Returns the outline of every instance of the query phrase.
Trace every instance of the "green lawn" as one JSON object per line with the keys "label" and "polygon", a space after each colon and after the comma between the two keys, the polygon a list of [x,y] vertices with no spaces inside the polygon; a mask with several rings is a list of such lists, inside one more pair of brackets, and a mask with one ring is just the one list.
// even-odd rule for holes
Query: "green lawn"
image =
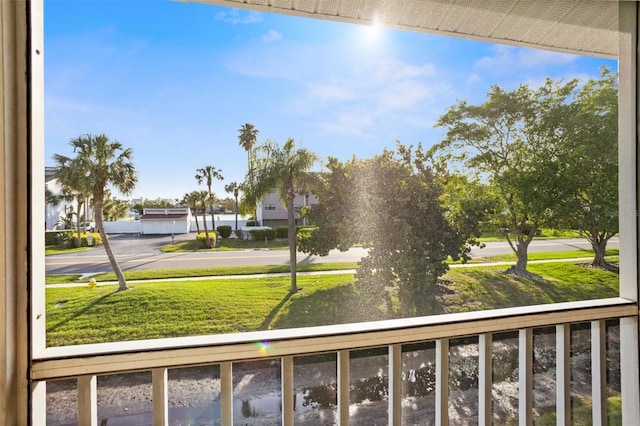
{"label": "green lawn", "polygon": [[[268,278],[197,280],[180,282],[136,283],[131,291],[115,293],[115,286],[60,288],[48,288],[46,292],[47,314],[47,342],[49,346],[127,340],[225,333],[356,322],[392,318],[393,314],[385,311],[384,304],[367,306],[360,296],[352,274],[301,276],[297,282],[302,291],[294,295],[288,294],[289,282],[288,277]],[[546,278],[544,284],[504,275],[498,267],[477,267],[451,270],[444,278],[444,284],[439,312],[455,312],[618,296],[618,274],[586,268],[568,263],[530,265],[530,270]]]}

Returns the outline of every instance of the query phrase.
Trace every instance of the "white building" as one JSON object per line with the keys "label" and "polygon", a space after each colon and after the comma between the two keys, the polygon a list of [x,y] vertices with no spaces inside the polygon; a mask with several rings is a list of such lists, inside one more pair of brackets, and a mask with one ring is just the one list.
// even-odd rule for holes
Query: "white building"
{"label": "white building", "polygon": [[[273,227],[278,226],[287,225],[287,210],[281,201],[281,197],[279,191],[271,191],[262,198],[257,209],[257,221],[264,226],[268,226]],[[297,225],[301,224],[300,212],[303,207],[320,203],[315,195],[311,194],[306,195],[302,194],[297,194],[294,200],[294,212]]]}
{"label": "white building", "polygon": [[182,234],[190,232],[190,226],[192,218],[190,208],[145,208],[142,215],[139,220],[141,224],[141,234]]}

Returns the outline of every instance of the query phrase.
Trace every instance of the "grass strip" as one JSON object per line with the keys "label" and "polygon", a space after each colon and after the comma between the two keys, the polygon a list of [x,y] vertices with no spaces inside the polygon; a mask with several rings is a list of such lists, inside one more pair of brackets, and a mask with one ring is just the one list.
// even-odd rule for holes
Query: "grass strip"
{"label": "grass strip", "polygon": [[[386,311],[384,302],[367,297],[355,283],[353,274],[298,276],[298,284],[302,291],[293,295],[289,294],[289,277],[200,280],[191,280],[182,282],[140,283],[134,285],[131,291],[115,293],[115,286],[60,288],[46,288],[47,320],[47,344],[51,346],[197,335],[228,333],[348,323],[395,318],[397,314]],[[612,297],[618,296],[618,274],[566,263],[530,265],[529,270],[545,278],[543,283],[502,274],[504,267],[479,266],[470,268],[451,270],[443,277],[443,294],[439,299],[438,312],[447,313]]]}
{"label": "grass strip", "polygon": [[[183,268],[152,270],[143,270],[125,271],[124,273],[126,280],[153,280],[173,278],[187,278],[191,277],[195,278],[213,276],[245,275],[281,273],[288,273],[290,270],[288,265],[250,265],[248,266],[225,266],[201,268]],[[357,268],[357,262],[328,262],[326,263],[304,263],[298,264],[297,268],[298,272],[314,272],[348,270]],[[79,282],[80,275],[66,275],[62,276],[47,276],[44,284],[55,284]],[[105,273],[92,276],[98,282],[115,281],[117,279],[114,273]],[[87,277],[82,281],[88,281]]]}

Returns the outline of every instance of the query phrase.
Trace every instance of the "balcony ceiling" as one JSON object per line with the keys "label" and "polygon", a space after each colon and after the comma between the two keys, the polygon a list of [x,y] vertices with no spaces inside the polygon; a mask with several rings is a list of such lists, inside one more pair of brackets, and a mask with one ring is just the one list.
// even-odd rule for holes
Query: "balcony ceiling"
{"label": "balcony ceiling", "polygon": [[192,0],[225,6],[369,25],[375,22],[392,28],[473,39],[594,56],[616,58],[618,53],[618,1],[602,0]]}

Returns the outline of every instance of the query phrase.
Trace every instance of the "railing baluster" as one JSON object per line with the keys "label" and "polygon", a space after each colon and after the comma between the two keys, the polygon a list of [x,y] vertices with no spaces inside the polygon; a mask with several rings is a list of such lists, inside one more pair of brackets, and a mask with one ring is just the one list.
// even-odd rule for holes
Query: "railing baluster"
{"label": "railing baluster", "polygon": [[562,324],[556,326],[556,422],[557,426],[569,426],[571,422],[570,395],[570,324]]}
{"label": "railing baluster", "polygon": [[293,372],[294,363],[293,362],[293,356],[284,356],[281,361],[282,387],[282,426],[293,426],[294,422],[294,399]]}
{"label": "railing baluster", "polygon": [[533,401],[532,397],[533,391],[532,370],[533,350],[533,333],[531,328],[528,328],[519,330],[519,426],[529,426],[533,424],[532,419],[532,415]]}
{"label": "railing baluster", "polygon": [[435,382],[436,390],[436,403],[435,407],[436,425],[439,426],[448,426],[449,385],[448,381],[449,375],[449,339],[438,339],[436,342],[436,378]]}
{"label": "railing baluster", "polygon": [[607,394],[606,385],[606,323],[602,320],[591,322],[591,364],[592,386],[592,411],[593,425],[607,426],[606,398]]}
{"label": "railing baluster", "polygon": [[350,362],[349,351],[339,351],[337,362],[338,366],[337,377],[338,385],[337,383],[338,399],[338,422],[339,426],[348,426],[349,424],[350,374]]}
{"label": "railing baluster", "polygon": [[77,392],[78,414],[78,426],[97,426],[97,376],[93,375],[87,376],[79,376],[77,379]]}
{"label": "railing baluster", "polygon": [[389,356],[389,385],[388,389],[389,397],[389,403],[388,424],[391,426],[400,426],[402,423],[402,346],[399,344],[388,346]]}
{"label": "railing baluster", "polygon": [[221,422],[222,426],[231,426],[233,423],[233,393],[232,370],[232,362],[224,362],[220,364],[220,404]]}
{"label": "railing baluster", "polygon": [[158,368],[152,370],[152,387],[153,409],[153,426],[168,426],[168,368]]}
{"label": "railing baluster", "polygon": [[479,396],[478,407],[479,412],[478,415],[479,426],[491,426],[492,424],[492,374],[492,347],[493,337],[491,333],[479,335],[479,372],[478,395]]}

